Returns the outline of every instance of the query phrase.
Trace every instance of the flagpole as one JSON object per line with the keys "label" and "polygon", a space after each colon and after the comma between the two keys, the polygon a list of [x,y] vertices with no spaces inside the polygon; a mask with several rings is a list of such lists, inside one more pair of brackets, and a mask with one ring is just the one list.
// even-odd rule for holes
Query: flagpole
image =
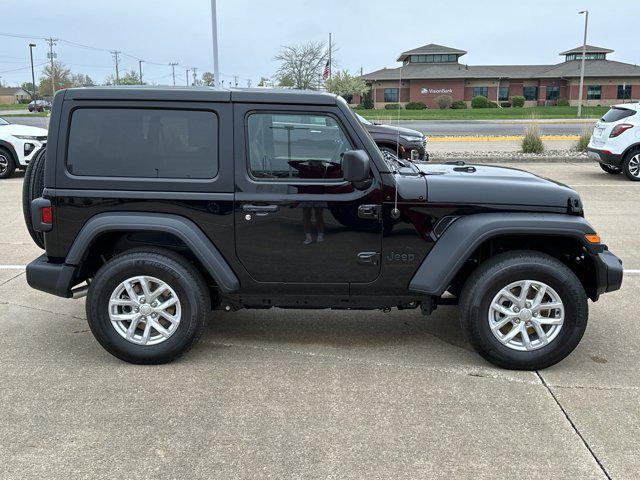
{"label": "flagpole", "polygon": [[331,66],[332,60],[332,35],[333,34],[329,33],[329,79],[333,78],[332,77],[332,64]]}

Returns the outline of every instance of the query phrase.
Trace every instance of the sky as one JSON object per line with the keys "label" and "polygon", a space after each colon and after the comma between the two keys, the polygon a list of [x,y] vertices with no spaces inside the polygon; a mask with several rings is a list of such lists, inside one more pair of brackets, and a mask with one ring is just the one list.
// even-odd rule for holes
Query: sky
{"label": "sky", "polygon": [[[227,84],[237,76],[239,85],[246,86],[249,78],[254,86],[261,77],[271,77],[278,68],[274,57],[282,46],[315,41],[327,41],[330,32],[338,48],[336,59],[338,68],[357,73],[398,66],[395,61],[399,53],[430,42],[469,51],[460,61],[471,65],[510,64],[553,64],[562,60],[558,53],[582,44],[584,17],[577,12],[586,8],[590,11],[588,43],[616,50],[609,59],[640,64],[640,43],[634,40],[640,17],[640,2],[636,0],[616,3],[588,0],[486,1],[374,0],[218,0],[219,57],[221,78]],[[145,80],[158,84],[172,84],[170,62],[177,62],[176,83],[185,84],[185,68],[197,67],[199,72],[212,69],[210,0],[0,0],[0,81],[4,85],[17,85],[31,78],[28,42],[35,41],[34,58],[37,78],[47,56],[46,36],[62,39],[55,48],[59,60],[76,73],[89,74],[98,84],[115,72],[110,50],[122,50],[121,70],[137,70],[139,58],[147,61],[143,66]],[[79,47],[65,42],[73,42],[94,48]],[[30,38],[9,37],[1,34],[12,34]]]}

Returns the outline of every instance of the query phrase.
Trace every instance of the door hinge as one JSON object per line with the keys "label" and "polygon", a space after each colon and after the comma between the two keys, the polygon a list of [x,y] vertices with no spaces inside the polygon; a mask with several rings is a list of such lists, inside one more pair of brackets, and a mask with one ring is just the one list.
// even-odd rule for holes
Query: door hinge
{"label": "door hinge", "polygon": [[361,252],[357,254],[358,260],[358,264],[363,265],[372,265],[374,266],[379,264],[380,258],[380,254],[377,252]]}

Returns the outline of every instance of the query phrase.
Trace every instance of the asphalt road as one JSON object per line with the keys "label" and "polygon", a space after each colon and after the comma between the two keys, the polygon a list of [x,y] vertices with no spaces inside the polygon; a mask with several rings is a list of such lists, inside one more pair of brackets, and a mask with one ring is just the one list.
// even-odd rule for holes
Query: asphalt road
{"label": "asphalt road", "polygon": [[[399,121],[399,125],[408,128],[414,129],[422,132],[428,136],[461,135],[467,136],[498,135],[523,135],[527,122],[488,121]],[[559,120],[552,122],[542,122],[538,124],[542,135],[578,135],[586,128],[592,128],[594,122],[578,123],[563,123]],[[45,128],[48,126],[48,117],[7,117],[8,122],[37,126]],[[394,125],[397,123],[392,121],[387,123]]]}
{"label": "asphalt road", "polygon": [[[147,367],[124,364],[106,353],[92,337],[85,320],[84,300],[65,300],[29,289],[21,266],[42,253],[30,240],[23,223],[20,201],[21,178],[1,181],[0,200],[0,364],[0,479],[192,478],[407,479],[430,478],[636,478],[640,467],[640,334],[637,305],[640,276],[628,274],[621,289],[590,305],[590,324],[580,346],[562,363],[541,372],[512,372],[494,368],[473,352],[460,333],[455,307],[441,307],[428,319],[416,311],[368,312],[272,310],[219,313],[213,317],[202,341],[187,356],[167,366]],[[522,167],[573,186],[582,194],[587,216],[628,269],[640,269],[637,210],[640,199],[640,185],[604,173],[593,164],[527,164]]]}

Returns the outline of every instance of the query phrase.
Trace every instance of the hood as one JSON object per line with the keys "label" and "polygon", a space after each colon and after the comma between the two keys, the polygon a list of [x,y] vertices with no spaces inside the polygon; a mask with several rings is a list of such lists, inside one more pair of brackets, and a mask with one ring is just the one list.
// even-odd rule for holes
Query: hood
{"label": "hood", "polygon": [[427,198],[430,203],[441,203],[532,206],[568,208],[570,198],[579,201],[579,195],[570,187],[519,169],[482,165],[448,164],[414,164],[426,176],[427,184]]}
{"label": "hood", "polygon": [[414,130],[402,127],[398,127],[389,125],[368,125],[364,124],[365,127],[369,133],[385,134],[394,135],[400,134],[410,136],[421,137],[425,136],[421,132]]}
{"label": "hood", "polygon": [[36,136],[38,137],[47,136],[48,130],[37,127],[14,124],[9,124],[7,125],[0,125],[0,135],[15,135]]}

